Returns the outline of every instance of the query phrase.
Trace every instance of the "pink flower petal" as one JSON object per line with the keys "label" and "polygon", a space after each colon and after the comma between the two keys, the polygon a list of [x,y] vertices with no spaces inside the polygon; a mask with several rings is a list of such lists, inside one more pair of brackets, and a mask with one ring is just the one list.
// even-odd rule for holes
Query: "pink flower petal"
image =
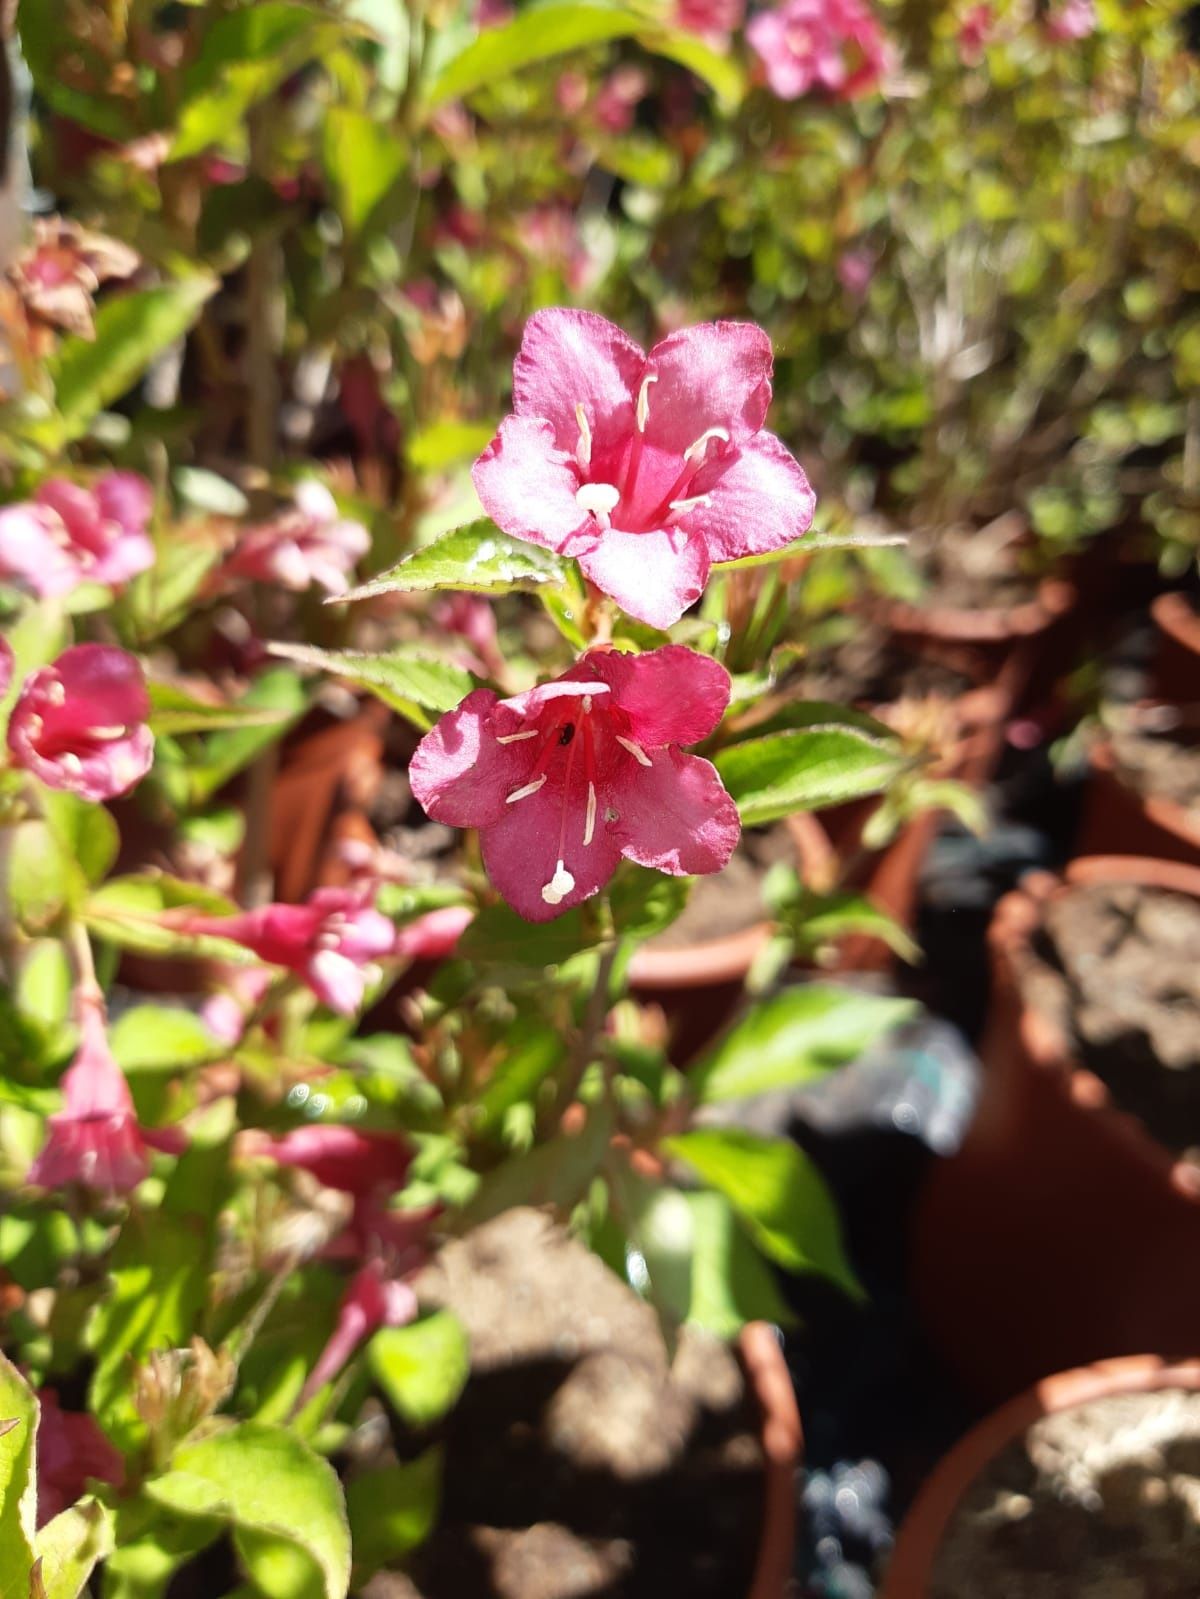
{"label": "pink flower petal", "polygon": [[66,545],[61,523],[58,515],[45,507],[24,503],[0,508],[0,578],[22,581],[39,598],[54,597],[71,592],[81,582],[81,574]]}
{"label": "pink flower petal", "polygon": [[645,368],[645,354],[618,326],[591,312],[554,307],[534,314],[526,323],[522,344],[514,365],[513,409],[518,416],[549,419],[557,448],[574,458],[581,434],[575,407],[582,405],[588,418],[596,456],[608,456],[633,429],[635,404]]}
{"label": "pink flower petal", "polygon": [[626,857],[642,865],[674,875],[704,874],[719,871],[728,861],[740,837],[741,824],[735,804],[724,789],[714,767],[709,762],[672,748],[653,752],[650,766],[632,765],[621,788],[619,821],[613,825],[613,835]]}
{"label": "pink flower petal", "polygon": [[764,431],[730,457],[714,460],[701,469],[687,492],[693,497],[708,496],[710,504],[695,509],[680,520],[683,526],[702,535],[712,562],[735,559],[744,555],[770,552],[798,539],[810,528],[817,499],[804,472],[789,451],[774,435]]}
{"label": "pink flower petal", "polygon": [[629,534],[615,529],[606,531],[593,549],[579,556],[579,563],[588,577],[630,615],[661,630],[672,626],[703,593],[711,563],[703,539],[681,528]]}
{"label": "pink flower petal", "polygon": [[[530,923],[550,920],[589,898],[608,882],[620,859],[620,851],[602,814],[597,819],[591,844],[584,846],[586,787],[578,778],[564,812],[561,778],[507,807],[499,819],[481,830],[482,857],[489,877],[506,901]],[[552,903],[543,896],[543,889],[554,881],[560,861],[575,885]]]}
{"label": "pink flower petal", "polygon": [[647,391],[646,443],[679,457],[714,427],[722,429],[736,446],[750,437],[763,425],[771,397],[772,350],[768,336],[754,324],[728,321],[704,324],[680,330],[653,347],[647,360],[647,371],[656,377]]}
{"label": "pink flower petal", "polygon": [[471,476],[484,509],[506,533],[557,551],[575,534],[589,527],[590,517],[575,500],[580,475],[571,458],[555,445],[552,423],[531,417],[514,416],[504,419],[495,438],[475,463]]}
{"label": "pink flower petal", "polygon": [[101,514],[106,518],[118,523],[124,532],[140,534],[145,532],[153,510],[153,491],[149,482],[138,474],[127,471],[112,471],[101,477],[95,484],[95,495]]}
{"label": "pink flower petal", "polygon": [[129,791],[145,775],[153,762],[153,736],[145,721],[150,709],[141,666],[133,657],[112,646],[87,644],[65,650],[51,666],[42,668],[27,678],[11,715],[7,735],[10,753],[15,764],[30,771],[46,786],[74,793],[98,803]]}
{"label": "pink flower petal", "polygon": [[613,650],[590,652],[576,668],[599,676],[611,685],[613,702],[629,718],[629,736],[646,750],[670,744],[691,745],[708,736],[720,722],[729,702],[731,684],[728,672],[720,663],[673,644],[638,656]]}
{"label": "pink flower petal", "polygon": [[488,826],[504,812],[507,794],[521,784],[532,760],[527,742],[500,745],[488,725],[491,712],[500,703],[495,692],[481,688],[470,693],[454,711],[446,714],[420,742],[409,766],[409,780],[414,795],[427,813],[450,826]]}

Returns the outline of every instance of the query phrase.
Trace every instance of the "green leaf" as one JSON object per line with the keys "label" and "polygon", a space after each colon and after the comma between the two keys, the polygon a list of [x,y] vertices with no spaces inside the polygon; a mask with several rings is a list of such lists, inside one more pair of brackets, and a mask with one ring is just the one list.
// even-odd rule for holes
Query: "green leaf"
{"label": "green leaf", "polygon": [[685,67],[712,89],[722,109],[728,112],[736,109],[744,97],[746,85],[745,75],[738,61],[730,54],[718,52],[692,32],[677,28],[656,27],[642,30],[638,39],[648,51],[672,60]]}
{"label": "green leaf", "polygon": [[147,685],[151,707],[149,724],[155,733],[175,736],[195,732],[208,732],[220,729],[249,727],[264,728],[277,728],[287,722],[289,713],[285,708],[259,707],[246,704],[213,703],[197,699],[178,685],[159,681],[150,681]]}
{"label": "green leaf", "polygon": [[414,432],[408,440],[407,451],[409,463],[416,471],[435,472],[476,457],[486,448],[494,433],[492,424],[450,420],[430,424]]}
{"label": "green leaf", "polygon": [[84,922],[93,935],[121,947],[149,954],[209,956],[214,959],[247,964],[247,953],[241,947],[219,936],[188,934],[171,925],[170,912],[186,910],[207,916],[231,915],[236,908],[225,897],[203,887],[165,874],[148,873],[111,879],[91,895],[81,909]]}
{"label": "green leaf", "polygon": [[894,744],[878,741],[846,725],[790,730],[733,745],[719,752],[713,760],[726,788],[737,804],[744,826],[761,825],[800,811],[816,810],[882,791],[902,767],[903,757]]}
{"label": "green leaf", "polygon": [[921,958],[920,948],[909,934],[894,918],[871,902],[866,896],[849,891],[822,895],[801,888],[778,913],[796,942],[806,951],[813,952],[825,945],[850,935],[863,935],[879,940],[903,959],[915,965]]}
{"label": "green leaf", "polygon": [[503,25],[487,29],[442,68],[427,90],[426,101],[430,109],[449,100],[467,97],[480,88],[493,85],[525,67],[587,46],[633,35],[643,27],[645,19],[634,12],[614,6],[568,3],[563,0],[525,10]]}
{"label": "green leaf", "polygon": [[374,579],[326,603],[343,603],[386,593],[442,589],[499,594],[550,584],[561,585],[566,579],[566,566],[560,558],[538,546],[509,538],[484,517],[449,531]]}
{"label": "green leaf", "polygon": [[118,1065],[127,1073],[178,1071],[226,1058],[229,1049],[210,1034],[198,1016],[180,1008],[147,1004],[134,1007],[120,1015],[110,1029],[109,1042]]}
{"label": "green leaf", "polygon": [[337,197],[339,213],[350,235],[362,234],[404,177],[408,162],[406,146],[399,129],[365,112],[337,105],[326,112],[323,137],[323,160]]}
{"label": "green leaf", "polygon": [[168,158],[173,161],[192,156],[240,131],[248,111],[306,62],[317,58],[335,43],[344,29],[309,6],[290,0],[259,0],[254,4],[217,18],[208,29],[198,56],[186,72],[175,137]]}
{"label": "green leaf", "polygon": [[476,1226],[509,1209],[522,1205],[548,1205],[559,1215],[565,1215],[581,1200],[606,1157],[615,1127],[614,1113],[609,1106],[590,1106],[583,1129],[571,1135],[560,1134],[528,1152],[509,1159],[483,1177],[473,1197],[460,1214],[459,1225],[464,1230]]}
{"label": "green leaf", "polygon": [[41,794],[41,804],[46,820],[67,856],[76,863],[89,884],[94,884],[103,878],[116,859],[120,842],[117,825],[110,813],[101,805],[85,801],[67,792],[47,790]]}
{"label": "green leaf", "polygon": [[0,913],[6,926],[14,921],[24,932],[34,935],[47,931],[66,907],[79,905],[86,896],[87,884],[79,865],[45,820],[31,819],[0,830]]}
{"label": "green leaf", "polygon": [[127,619],[132,634],[140,641],[153,641],[185,619],[195,605],[206,578],[221,557],[221,550],[210,529],[203,525],[194,531],[187,524],[171,529],[169,538],[159,542],[154,565],[134,579],[117,601],[118,615]]}
{"label": "green leaf", "polygon": [[615,929],[619,935],[640,940],[654,936],[669,927],[685,909],[695,881],[692,877],[676,877],[626,862],[615,875],[609,890],[609,900]]}
{"label": "green leaf", "polygon": [[557,966],[599,941],[599,936],[578,907],[546,923],[529,923],[505,904],[498,902],[480,909],[459,940],[458,954],[466,960],[480,964],[536,969]]}
{"label": "green leaf", "polygon": [[917,1006],[910,1000],[884,997],[837,986],[813,983],[797,985],[754,1007],[688,1074],[690,1087],[699,1103],[711,1103],[804,1085],[857,1058],[873,1043],[916,1012]]}
{"label": "green leaf", "polygon": [[26,1381],[4,1355],[0,1353],[0,1599],[29,1599],[35,1524],[36,1496],[34,1448],[38,1417],[37,1399]]}
{"label": "green leaf", "polygon": [[722,1193],[730,1201],[762,1251],[791,1272],[816,1272],[836,1282],[853,1297],[862,1298],[862,1290],[844,1252],[836,1208],[821,1177],[807,1156],[788,1139],[763,1139],[740,1129],[698,1129],[663,1140],[661,1148],[686,1164],[704,1184]]}
{"label": "green leaf", "polygon": [[472,1108],[472,1127],[484,1133],[494,1133],[499,1129],[507,1112],[516,1104],[533,1099],[539,1087],[562,1063],[566,1054],[566,1045],[561,1031],[543,1020],[521,1013],[508,1032],[503,1053]]}
{"label": "green leaf", "polygon": [[189,763],[188,774],[196,803],[203,803],[280,738],[303,714],[307,706],[307,691],[297,674],[283,666],[265,671],[257,678],[240,703],[247,710],[270,710],[281,718],[268,725],[245,725],[215,732],[205,741],[204,756],[197,762]]}
{"label": "green leaf", "polygon": [[645,1180],[626,1170],[614,1178],[613,1199],[635,1254],[627,1254],[626,1273],[631,1284],[653,1304],[668,1336],[685,1323],[701,1326],[722,1339],[732,1339],[748,1321],[760,1319],[786,1325],[791,1318],[769,1270],[739,1225],[730,1203],[717,1192],[688,1192]]}
{"label": "green leaf", "polygon": [[366,1349],[369,1369],[395,1411],[412,1427],[427,1427],[451,1410],[466,1382],[470,1368],[470,1351],[466,1333],[458,1319],[450,1312],[442,1309],[400,1328],[384,1328],[374,1334]]}
{"label": "green leaf", "polygon": [[304,645],[271,644],[271,653],[315,670],[326,672],[366,688],[384,703],[426,730],[431,723],[422,710],[440,714],[455,708],[476,685],[469,672],[418,647],[404,645],[386,653],[377,654],[352,651],[327,651]]}
{"label": "green leaf", "polygon": [[215,277],[197,276],[111,297],[96,312],[94,341],[71,335],[63,340],[47,367],[55,389],[61,443],[83,436],[96,414],[124,396],[138,381],[152,361],[189,330],[218,286]]}
{"label": "green leaf", "polygon": [[349,1482],[345,1493],[352,1540],[356,1581],[362,1582],[383,1567],[398,1561],[425,1542],[433,1529],[439,1508],[442,1476],[442,1452],[435,1447],[408,1464],[384,1466],[363,1472]]}
{"label": "green leaf", "polygon": [[71,23],[79,18],[69,0],[26,0],[17,7],[21,52],[37,90],[48,106],[63,116],[118,143],[124,143],[137,131],[133,124],[135,101],[124,96],[74,87],[63,69],[65,52],[69,45],[92,69],[94,82],[102,83],[103,63],[77,32],[72,38]]}
{"label": "green leaf", "polygon": [[40,1574],[44,1599],[79,1599],[97,1563],[109,1555],[113,1548],[113,1527],[111,1515],[101,1503],[93,1498],[85,1498],[49,1521],[36,1535],[34,1552],[40,1563]]}
{"label": "green leaf", "polygon": [[903,547],[909,543],[907,535],[878,533],[844,534],[810,532],[801,539],[771,551],[714,563],[711,569],[714,574],[772,565],[800,558],[806,558],[815,552],[862,548],[869,549]]}
{"label": "green leaf", "polygon": [[324,1599],[344,1599],[349,1589],[351,1549],[342,1489],[333,1468],[284,1427],[251,1421],[234,1425],[175,1451],[170,1472],[145,1483],[145,1495],[181,1515],[220,1517],[240,1533],[259,1534],[285,1541],[305,1554],[319,1573]]}

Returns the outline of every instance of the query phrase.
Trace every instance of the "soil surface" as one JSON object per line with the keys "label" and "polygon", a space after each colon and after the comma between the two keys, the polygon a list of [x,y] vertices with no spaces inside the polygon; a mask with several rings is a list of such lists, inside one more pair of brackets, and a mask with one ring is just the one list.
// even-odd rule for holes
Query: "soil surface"
{"label": "soil surface", "polygon": [[769,914],[762,895],[762,881],[770,867],[779,862],[794,865],[797,857],[786,827],[781,824],[771,828],[745,831],[733,856],[721,874],[697,879],[683,913],[665,930],[647,943],[648,948],[660,950],[687,949],[717,938],[735,934],[762,921]]}
{"label": "soil surface", "polygon": [[1080,1060],[1107,1084],[1120,1107],[1138,1116],[1151,1133],[1176,1154],[1200,1147],[1200,904],[1186,896],[1130,884],[1079,886],[1050,902],[1035,948],[1036,961],[1025,977],[1026,998],[1064,1027]]}
{"label": "soil surface", "polygon": [[1017,606],[1035,598],[1038,580],[1023,569],[1025,522],[1020,516],[1002,516],[984,528],[949,528],[913,533],[907,550],[929,587],[918,603],[923,610],[942,607],[960,610],[996,610]]}
{"label": "soil surface", "polygon": [[816,657],[806,677],[805,692],[808,698],[853,705],[870,710],[904,699],[944,698],[953,701],[976,686],[968,676],[936,660],[928,659],[903,648],[885,629],[862,620],[849,637]]}
{"label": "soil surface", "polygon": [[508,1213],[446,1248],[418,1284],[423,1303],[450,1306],[472,1338],[472,1377],[444,1430],[446,1495],[439,1530],[414,1562],[412,1578],[381,1574],[363,1590],[364,1599],[666,1599],[734,1599],[748,1590],[760,1531],[763,1466],[756,1408],[732,1351],[707,1336],[685,1330],[671,1366],[653,1312],[585,1247],[530,1209]]}
{"label": "soil surface", "polygon": [[1185,744],[1169,737],[1134,731],[1121,731],[1113,735],[1112,744],[1118,770],[1142,795],[1170,801],[1200,815],[1200,744]]}
{"label": "soil surface", "polygon": [[1153,1393],[1109,1396],[1043,1419],[998,1455],[968,1490],[950,1526],[934,1568],[929,1599],[1194,1599],[1200,1589],[1200,1395],[1178,1389]]}

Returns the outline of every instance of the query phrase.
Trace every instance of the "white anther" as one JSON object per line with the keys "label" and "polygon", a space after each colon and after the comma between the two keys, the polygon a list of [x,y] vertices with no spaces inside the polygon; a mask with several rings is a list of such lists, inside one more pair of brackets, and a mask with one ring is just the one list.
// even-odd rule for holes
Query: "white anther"
{"label": "white anther", "polygon": [[88,736],[94,740],[101,742],[109,742],[118,740],[125,737],[129,729],[123,725],[103,726],[94,726],[88,729]]}
{"label": "white anther", "polygon": [[711,507],[712,501],[711,495],[704,494],[691,498],[669,502],[669,510],[676,515],[683,515],[695,509]]}
{"label": "white anther", "polygon": [[703,459],[706,452],[708,443],[712,439],[718,439],[727,444],[730,442],[730,435],[726,429],[719,426],[715,426],[706,430],[701,436],[688,447],[684,454],[684,462],[690,462],[697,458]]}
{"label": "white anther", "polygon": [[582,511],[593,514],[604,528],[611,526],[611,514],[620,500],[620,490],[612,484],[598,482],[582,484],[576,492],[576,502]]}
{"label": "white anther", "polygon": [[593,840],[596,816],[597,798],[594,784],[589,781],[584,837],[583,842],[585,847],[589,846]]}
{"label": "white anther", "polygon": [[59,762],[63,768],[73,775],[77,776],[82,774],[83,766],[80,757],[74,753],[69,751],[62,754],[59,758]]}
{"label": "white anther", "polygon": [[593,702],[591,695],[584,695],[581,701],[581,709],[583,714],[590,714]]}
{"label": "white anther", "polygon": [[538,729],[529,729],[508,735],[497,736],[496,743],[506,745],[538,737]]}
{"label": "white anther", "polygon": [[575,413],[580,435],[576,450],[576,459],[581,468],[586,470],[590,466],[592,451],[592,436],[589,422],[584,407],[582,403],[575,403]]}
{"label": "white anther", "polygon": [[65,686],[59,678],[51,677],[44,684],[41,690],[42,696],[50,705],[61,706],[66,703],[67,696]]}
{"label": "white anther", "polygon": [[636,743],[620,735],[616,735],[616,741],[630,753],[634,756],[638,763],[645,767],[650,767],[652,762],[643,749]]}
{"label": "white anther", "polygon": [[509,794],[506,799],[506,804],[512,804],[539,791],[547,780],[547,773]]}
{"label": "white anther", "polygon": [[543,901],[551,905],[558,905],[575,887],[575,879],[565,867],[563,860],[559,859],[556,864],[556,869],[551,880],[541,890]]}
{"label": "white anther", "polygon": [[44,731],[44,718],[36,713],[30,713],[26,721],[26,729],[30,737],[35,740],[40,739]]}
{"label": "white anther", "polygon": [[643,379],[639,391],[636,409],[636,423],[638,431],[644,433],[648,419],[649,409],[649,387],[652,383],[657,381],[657,373],[647,373]]}

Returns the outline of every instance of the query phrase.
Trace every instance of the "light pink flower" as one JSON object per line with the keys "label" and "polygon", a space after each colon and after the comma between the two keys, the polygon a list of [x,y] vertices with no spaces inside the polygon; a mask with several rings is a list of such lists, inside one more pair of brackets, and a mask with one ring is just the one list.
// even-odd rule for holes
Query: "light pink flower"
{"label": "light pink flower", "polygon": [[32,238],[9,269],[8,275],[31,317],[50,328],[61,329],[88,340],[94,340],[94,294],[104,282],[130,277],[138,269],[139,257],[131,248],[56,215],[34,221]]}
{"label": "light pink flower", "polygon": [[474,11],[474,22],[480,30],[501,26],[511,20],[515,14],[513,7],[508,0],[476,0]]}
{"label": "light pink flower", "polygon": [[225,974],[226,988],[210,995],[201,1006],[200,1017],[204,1025],[217,1041],[231,1048],[239,1043],[244,1034],[248,1017],[264,998],[273,981],[271,973],[263,968],[251,967],[230,967]]}
{"label": "light pink flower", "polygon": [[75,1503],[85,1492],[89,1480],[99,1480],[120,1488],[124,1482],[124,1460],[105,1436],[91,1415],[61,1410],[55,1390],[42,1388],[38,1394],[40,1413],[36,1442],[37,1488],[37,1524],[39,1528]]}
{"label": "light pink flower", "polygon": [[7,738],[12,761],[49,787],[69,791],[88,801],[99,802],[124,794],[143,778],[152,764],[154,740],[147,722],[150,707],[143,671],[136,659],[118,648],[94,643],[70,647],[52,663],[27,677],[11,715]]}
{"label": "light pink flower", "polygon": [[396,937],[394,954],[398,957],[416,960],[441,961],[453,953],[463,932],[473,919],[474,912],[467,906],[448,906],[431,911],[399,930]]}
{"label": "light pink flower", "polygon": [[815,499],[804,472],[778,439],[762,428],[771,395],[772,352],[766,333],[750,324],[722,322],[688,328],[661,340],[647,356],[619,328],[593,313],[555,308],[530,317],[514,369],[514,411],[474,466],[474,483],[487,513],[509,534],[577,558],[588,578],[635,617],[657,627],[669,627],[703,591],[711,563],[778,548],[801,536],[810,526]]}
{"label": "light pink flower", "polygon": [[677,27],[696,34],[714,49],[727,48],[731,34],[741,26],[745,11],[745,0],[675,0],[673,21]]}
{"label": "light pink flower", "polygon": [[874,271],[874,256],[866,249],[852,249],[841,252],[836,263],[836,273],[839,282],[848,295],[855,299],[862,299],[867,293]]}
{"label": "light pink flower", "polygon": [[628,131],[633,123],[637,105],[648,94],[649,78],[641,68],[633,65],[623,65],[616,68],[606,77],[597,93],[593,109],[598,123],[607,132],[615,135]]}
{"label": "light pink flower", "polygon": [[986,3],[975,4],[963,15],[959,28],[957,39],[959,55],[964,65],[971,67],[979,64],[983,59],[986,45],[991,35],[995,21],[991,5]]}
{"label": "light pink flower", "polygon": [[890,53],[883,30],[865,0],[785,0],[781,6],[754,16],[746,29],[747,39],[762,61],[769,87],[782,99],[796,99],[818,87],[843,100],[871,91],[890,64]]}
{"label": "light pink flower", "polygon": [[431,817],[453,826],[480,828],[484,864],[499,893],[528,921],[545,921],[589,898],[608,881],[622,857],[673,875],[716,872],[725,865],[740,835],[739,816],[710,762],[681,753],[678,746],[696,743],[716,727],[729,701],[730,679],[721,665],[678,645],[637,656],[602,649],[585,654],[563,677],[505,701],[489,690],[475,690],[422,739],[408,770],[413,793]]}
{"label": "light pink flower", "polygon": [[286,968],[302,978],[322,1003],[343,1014],[350,1014],[361,1004],[372,962],[391,954],[396,937],[394,923],[373,907],[371,889],[330,888],[318,889],[303,905],[271,904],[230,917],[181,916],[177,924],[185,931],[228,939],[245,947],[269,964]]}
{"label": "light pink flower", "polygon": [[570,69],[560,74],[555,87],[555,101],[558,108],[565,116],[576,116],[586,106],[589,95],[589,84],[586,74],[574,69]]}
{"label": "light pink flower", "polygon": [[1095,31],[1097,24],[1094,0],[1065,0],[1046,18],[1046,28],[1051,37],[1058,42],[1076,42],[1088,37]]}
{"label": "light pink flower", "polygon": [[115,471],[103,475],[91,490],[57,477],[44,482],[31,500],[0,509],[0,575],[21,581],[41,598],[67,594],[84,582],[118,587],[153,564],[156,552],[147,531],[153,503],[152,489],[145,479],[131,472]]}
{"label": "light pink flower", "polygon": [[380,1262],[371,1262],[362,1268],[352,1279],[342,1300],[335,1329],[307,1379],[299,1401],[303,1404],[325,1384],[337,1377],[364,1340],[379,1328],[404,1326],[416,1318],[419,1308],[416,1295],[408,1283],[391,1276]]}
{"label": "light pink flower", "polygon": [[299,593],[316,584],[330,594],[343,594],[349,586],[348,575],[370,546],[370,534],[362,524],[342,517],[330,491],[311,478],[299,484],[294,491],[294,506],[273,521],[247,529],[223,570],[226,576],[278,584]]}
{"label": "light pink flower", "polygon": [[498,647],[495,615],[488,601],[477,595],[455,592],[442,598],[431,608],[430,619],[439,630],[458,637],[470,647],[458,657],[467,669],[485,676],[504,671],[504,663]]}
{"label": "light pink flower", "polygon": [[46,1142],[29,1170],[28,1181],[44,1188],[58,1188],[74,1182],[107,1194],[130,1192],[149,1173],[149,1147],[178,1154],[184,1145],[181,1135],[171,1130],[146,1131],[138,1123],[128,1085],[109,1048],[100,1006],[86,1003],[81,1008],[81,1044],[74,1060],[61,1080],[65,1108],[50,1117]]}

